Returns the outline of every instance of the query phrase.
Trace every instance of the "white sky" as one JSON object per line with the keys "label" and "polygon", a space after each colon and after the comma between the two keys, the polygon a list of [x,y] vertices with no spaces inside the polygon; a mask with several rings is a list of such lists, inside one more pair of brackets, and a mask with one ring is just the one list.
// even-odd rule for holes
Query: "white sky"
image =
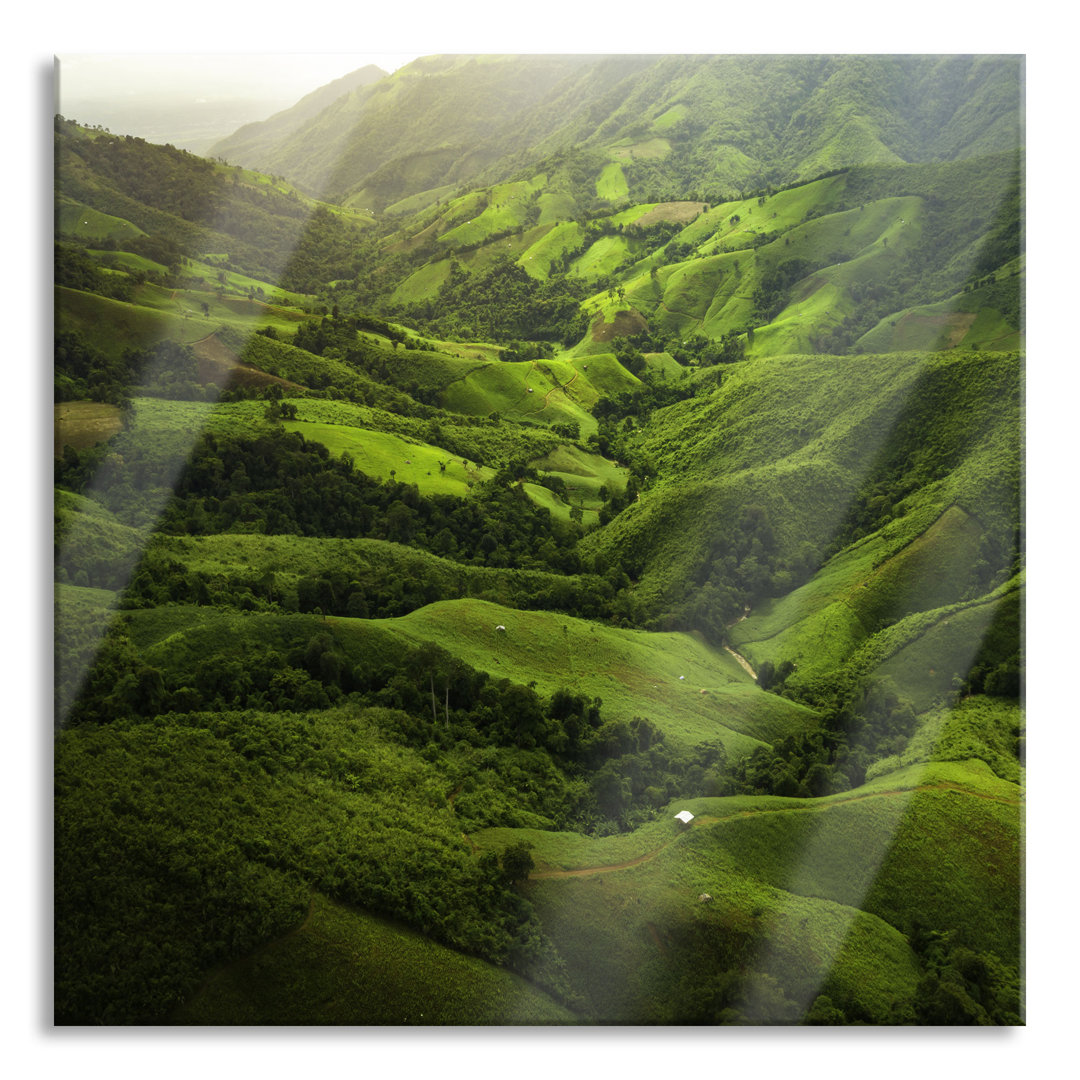
{"label": "white sky", "polygon": [[122,102],[169,96],[181,103],[237,98],[283,98],[292,102],[323,85],[371,63],[390,73],[420,55],[389,52],[353,53],[163,53],[146,52],[140,53],[59,53],[61,102],[110,99]]}

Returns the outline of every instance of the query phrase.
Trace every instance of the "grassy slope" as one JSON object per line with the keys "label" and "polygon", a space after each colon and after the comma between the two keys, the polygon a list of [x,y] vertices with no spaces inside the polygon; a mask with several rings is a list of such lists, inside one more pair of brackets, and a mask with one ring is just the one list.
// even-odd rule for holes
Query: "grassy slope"
{"label": "grassy slope", "polygon": [[315,895],[307,918],[300,927],[242,960],[212,974],[196,994],[173,1015],[170,1022],[181,1025],[228,1024],[237,1025],[502,1025],[575,1024],[577,1017],[521,977],[479,959],[463,955],[389,921]]}
{"label": "grassy slope", "polygon": [[[748,345],[750,356],[817,351],[814,339],[857,312],[866,288],[887,288],[896,275],[910,279],[909,256],[915,256],[922,277],[930,273],[936,287],[958,289],[977,261],[986,230],[1008,185],[1009,162],[995,156],[976,174],[968,162],[895,168],[877,166],[831,176],[761,197],[727,201],[711,207],[675,236],[673,243],[692,248],[676,261],[665,247],[633,263],[625,238],[605,237],[575,262],[574,272],[587,276],[615,271],[626,290],[626,302],[656,327],[682,335],[699,334],[715,339],[759,322],[752,295],[769,271],[796,258],[806,262],[789,306],[758,329]],[[1015,348],[1019,340],[1017,315],[991,303],[981,309],[968,307],[972,294],[890,314],[859,342],[859,350],[877,352],[948,347]],[[951,260],[941,260],[939,240],[943,232],[956,239],[957,252]],[[635,220],[640,206],[611,215],[615,224]]]}
{"label": "grassy slope", "polygon": [[871,635],[881,623],[918,611],[928,611],[959,602],[967,580],[965,571],[976,558],[981,531],[977,521],[953,505],[945,513],[907,545],[896,549],[900,536],[880,534],[838,555],[824,570],[805,585],[747,618],[732,630],[732,637],[752,661],[792,659],[804,674],[827,672],[843,662],[857,644]]}
{"label": "grassy slope", "polygon": [[[795,1019],[821,991],[883,1023],[896,1005],[911,1004],[919,974],[902,932],[912,918],[937,929],[962,928],[960,939],[974,949],[990,949],[1016,961],[1021,792],[977,761],[908,768],[843,794],[806,800],[746,796],[681,800],[657,821],[626,836],[597,839],[531,830],[486,830],[472,838],[482,848],[504,844],[516,835],[529,838],[537,864],[528,891],[584,996],[599,1018],[617,1022],[673,1022],[662,1004],[695,966],[692,950],[719,957],[736,950],[745,977],[772,975],[795,1006]],[[676,809],[690,809],[697,817],[688,830],[672,820]],[[759,1002],[761,1021],[780,1019]],[[714,903],[703,907],[696,898],[707,891]]]}
{"label": "grassy slope", "polygon": [[[62,287],[56,287],[56,314],[58,329],[78,331],[90,343],[109,356],[119,356],[126,348],[143,348],[166,339],[188,344],[206,337],[224,325],[249,333],[264,326],[272,326],[280,332],[292,334],[304,314],[295,310],[263,304],[246,298],[217,298],[214,293],[189,290],[166,290],[150,284],[136,289],[136,302],[129,303]],[[202,302],[209,306],[209,314],[203,314]]]}
{"label": "grassy slope", "polygon": [[80,401],[69,401],[54,405],[54,455],[61,456],[64,447],[69,445],[79,451],[106,440],[123,428],[123,419],[119,407],[96,402]]}
{"label": "grassy slope", "polygon": [[576,506],[579,502],[586,507],[595,510],[602,504],[599,494],[600,488],[606,486],[611,492],[622,491],[626,485],[627,469],[619,467],[599,454],[590,453],[572,445],[561,445],[550,453],[532,463],[541,472],[561,478],[567,486],[572,501]]}
{"label": "grassy slope", "polygon": [[[358,470],[385,481],[393,470],[396,482],[415,484],[422,493],[466,497],[475,483],[492,479],[495,470],[418,438],[409,431],[437,436],[447,425],[397,422],[398,434],[376,429],[394,422],[390,416],[362,406],[297,399],[298,421],[283,421],[284,429],[301,433],[306,439],[322,443],[334,454],[350,453]],[[559,444],[550,452],[529,462],[540,472],[560,478],[566,483],[569,502],[537,483],[524,483],[524,490],[534,502],[550,511],[559,521],[570,522],[571,506],[581,506],[585,526],[596,524],[600,505],[599,488],[606,484],[612,491],[625,486],[625,472],[606,459],[569,445]],[[546,447],[531,431],[503,426],[503,450],[488,458],[493,461],[506,460],[507,444],[514,447],[513,457]],[[478,456],[482,452],[477,446],[469,449]],[[473,430],[464,436],[487,434]]]}
{"label": "grassy slope", "polygon": [[[686,743],[719,738],[733,757],[750,751],[762,741],[772,741],[815,724],[813,712],[771,695],[763,694],[730,656],[689,635],[620,630],[553,613],[514,611],[479,599],[435,603],[396,620],[374,620],[370,625],[414,643],[430,640],[495,677],[536,683],[538,692],[549,695],[561,687],[604,701],[604,715],[614,719],[648,718],[673,737]],[[355,620],[332,620],[345,631]]]}
{"label": "grassy slope", "polygon": [[596,431],[596,421],[588,410],[602,394],[611,394],[637,386],[638,380],[627,372],[612,357],[597,361],[590,357],[583,362],[556,360],[489,363],[485,365],[463,363],[455,377],[437,376],[442,386],[441,403],[445,409],[477,416],[486,416],[494,412],[506,418],[543,424],[573,422],[579,424],[583,437]]}
{"label": "grassy slope", "polygon": [[914,765],[934,761],[981,761],[998,777],[1022,787],[1026,781],[1023,760],[1025,721],[1023,709],[1012,701],[982,696],[966,697],[952,706],[931,710],[922,717],[918,727],[903,752],[874,763],[867,772],[869,780]]}
{"label": "grassy slope", "polygon": [[510,593],[517,584],[540,587],[564,580],[562,576],[543,571],[525,571],[466,565],[410,547],[382,540],[360,538],[348,539],[279,535],[226,534],[215,536],[183,537],[155,536],[152,547],[198,572],[226,577],[274,574],[276,591],[283,593],[294,587],[298,578],[339,571],[360,582],[371,579],[383,580],[388,570],[404,582],[433,580],[449,590],[495,600]]}
{"label": "grassy slope", "polygon": [[55,505],[54,530],[57,564],[65,568],[70,581],[80,569],[86,572],[91,585],[117,588],[126,583],[126,574],[144,547],[147,538],[144,531],[122,524],[104,507],[90,499],[57,489]]}
{"label": "grassy slope", "polygon": [[[962,926],[970,947],[992,950],[1015,962],[1018,954],[1021,789],[996,777],[985,763],[978,761],[922,765],[884,774],[861,788],[822,799],[794,801],[771,812],[738,813],[707,835],[736,868],[790,892],[821,897],[878,914],[901,930],[910,917],[933,927]],[[714,809],[722,814],[727,800],[700,800],[690,805],[707,818]]]}
{"label": "grassy slope", "polygon": [[923,349],[962,348],[1008,350],[1020,348],[1023,344],[1020,330],[1006,318],[990,298],[985,297],[985,290],[978,289],[969,294],[960,294],[938,303],[907,308],[891,314],[859,339],[856,347],[869,351],[884,351],[898,349]]}
{"label": "grassy slope", "polygon": [[[780,551],[794,552],[805,542],[823,551],[847,514],[849,505],[898,430],[908,430],[916,420],[927,426],[928,447],[955,463],[951,471],[897,509],[883,536],[892,552],[927,530],[952,502],[986,526],[997,526],[1012,514],[1010,484],[1016,477],[1015,448],[1019,367],[1014,356],[953,353],[944,355],[892,354],[884,356],[763,358],[726,368],[722,387],[710,394],[658,412],[634,442],[655,464],[662,479],[608,526],[585,540],[589,549],[641,551],[646,559],[640,591],[644,598],[657,597],[687,581],[707,547],[713,521],[754,502],[768,509]],[[953,530],[942,529],[961,560],[970,543],[962,523]],[[798,605],[802,598],[795,593],[787,602]]]}
{"label": "grassy slope", "polygon": [[304,421],[284,421],[281,426],[289,431],[298,431],[308,440],[322,443],[335,455],[350,453],[358,470],[381,480],[389,479],[393,471],[396,482],[415,484],[422,494],[466,496],[472,483],[490,479],[495,473],[486,467],[468,467],[441,448],[406,440],[398,435],[333,424]]}
{"label": "grassy slope", "polygon": [[56,203],[56,223],[57,231],[62,234],[75,236],[82,240],[95,241],[111,237],[119,241],[145,234],[144,230],[122,218],[101,212],[65,196],[60,196]]}
{"label": "grassy slope", "polygon": [[576,249],[583,237],[583,230],[577,222],[569,221],[561,221],[548,230],[521,253],[517,261],[531,276],[543,280],[548,277],[552,263],[566,251]]}

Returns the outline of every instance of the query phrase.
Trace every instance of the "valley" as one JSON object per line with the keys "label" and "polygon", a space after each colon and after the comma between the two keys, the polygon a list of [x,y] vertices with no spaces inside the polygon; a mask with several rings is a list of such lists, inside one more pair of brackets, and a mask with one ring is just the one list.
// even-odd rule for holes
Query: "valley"
{"label": "valley", "polygon": [[55,1016],[64,1025],[1015,1025],[1023,1022],[1025,563],[1022,61],[1014,57],[490,57],[424,57],[388,76],[358,78],[226,139],[202,156],[55,118]]}

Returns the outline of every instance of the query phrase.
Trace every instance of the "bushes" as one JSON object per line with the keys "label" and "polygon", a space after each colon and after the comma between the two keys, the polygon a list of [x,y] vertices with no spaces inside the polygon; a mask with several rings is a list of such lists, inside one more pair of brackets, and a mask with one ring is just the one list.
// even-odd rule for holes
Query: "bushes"
{"label": "bushes", "polygon": [[[94,726],[62,733],[57,743],[56,868],[57,1020],[62,1023],[159,1023],[194,987],[208,966],[242,955],[301,920],[311,887],[404,920],[436,939],[497,962],[529,963],[540,941],[532,909],[510,888],[523,869],[528,853],[508,852],[501,869],[474,861],[452,816],[434,809],[446,796],[446,775],[379,737],[379,729],[354,714],[319,717],[226,712],[172,717],[170,723]],[[355,776],[376,775],[379,783],[356,790]]]}
{"label": "bushes", "polygon": [[554,523],[546,510],[533,505],[519,485],[494,481],[478,485],[474,497],[466,501],[449,496],[421,496],[415,486],[389,481],[382,484],[353,469],[351,460],[331,458],[324,445],[306,442],[301,435],[274,431],[255,440],[205,434],[196,446],[188,466],[176,484],[174,500],[162,517],[161,531],[172,533],[222,533],[237,529],[273,534],[343,537],[365,536],[412,544],[427,550],[449,547],[436,537],[448,530],[457,547],[473,563],[497,566],[545,566],[572,574],[578,571],[572,550],[578,530]]}

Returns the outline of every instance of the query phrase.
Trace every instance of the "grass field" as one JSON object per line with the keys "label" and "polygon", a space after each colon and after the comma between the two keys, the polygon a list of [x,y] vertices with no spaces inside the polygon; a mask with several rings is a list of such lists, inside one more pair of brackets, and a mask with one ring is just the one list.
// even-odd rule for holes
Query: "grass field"
{"label": "grass field", "polygon": [[[630,835],[600,838],[525,830],[485,830],[471,837],[479,849],[498,848],[517,836],[529,840],[536,864],[527,889],[586,1001],[600,1020],[664,1022],[662,1002],[694,965],[693,952],[707,952],[714,976],[735,962],[751,987],[765,976],[783,986],[786,1002],[745,989],[744,1011],[757,1009],[759,1022],[797,1019],[823,991],[845,1006],[857,1001],[879,1024],[912,1001],[919,972],[902,931],[912,918],[929,927],[965,927],[963,942],[1015,960],[1018,887],[1016,872],[1022,796],[1018,787],[994,776],[982,762],[957,761],[894,771],[854,790],[816,800],[747,796],[682,800]],[[672,819],[683,808],[697,815],[689,829]],[[979,849],[987,836],[994,836],[995,855],[988,861]],[[964,822],[962,839],[952,833],[957,821]],[[985,907],[996,913],[986,920],[976,914]],[[702,892],[714,898],[707,906],[697,900]],[[684,1017],[695,1006],[681,1001]]]}
{"label": "grass field", "polygon": [[[721,388],[658,412],[633,442],[655,464],[659,480],[604,529],[585,538],[589,551],[628,545],[653,553],[636,590],[646,600],[691,578],[717,521],[748,505],[761,505],[770,516],[778,549],[797,553],[806,545],[825,552],[895,430],[908,430],[916,422],[935,432],[931,441],[940,478],[891,512],[874,559],[892,554],[927,530],[955,502],[963,515],[950,517],[926,543],[950,553],[948,565],[960,569],[973,545],[962,516],[974,517],[1001,542],[1016,480],[1015,451],[1019,366],[1008,355],[956,353],[830,357],[760,357],[727,368]],[[811,583],[780,601],[794,621],[825,608]],[[857,577],[867,552],[859,545],[840,557],[853,568],[847,588],[857,589],[873,567],[872,558]],[[756,625],[754,616],[738,626],[739,640],[747,642]],[[839,619],[858,622],[856,612],[845,602],[835,608]],[[837,636],[822,629],[813,639],[830,651]],[[892,596],[882,577],[867,595]],[[934,590],[935,573],[923,559],[926,588]],[[829,563],[819,571],[829,577],[839,568]],[[761,633],[762,642],[776,631]]]}
{"label": "grass field", "polygon": [[[250,581],[253,576],[267,583],[269,595],[287,608],[295,605],[298,578],[344,574],[347,580],[377,592],[399,582],[410,606],[422,605],[424,590],[433,590],[435,595],[470,596],[512,605],[516,594],[536,595],[565,584],[565,577],[545,571],[517,570],[464,564],[406,545],[371,538],[342,539],[280,535],[226,534],[214,536],[188,537],[156,536],[148,544],[150,552],[218,582]],[[97,548],[87,553],[101,559],[109,549]],[[113,531],[114,544],[128,537]],[[99,526],[100,533],[110,536],[105,526]],[[185,614],[183,624],[188,625],[192,618]],[[146,540],[136,533],[135,540]]]}
{"label": "grass field", "polygon": [[[599,1022],[646,1023],[717,1023],[721,1009],[706,989],[725,972],[737,971],[732,1002],[750,1023],[796,1022],[817,994],[826,988],[841,1000],[860,1000],[881,1023],[894,1006],[912,997],[918,970],[903,935],[880,919],[826,899],[785,891],[742,871],[713,842],[721,829],[704,826],[682,831],[670,818],[651,831],[650,843],[662,843],[638,863],[611,872],[534,876],[527,891],[592,1014]],[[705,892],[713,898],[708,905],[697,900]]]}
{"label": "grass field", "polygon": [[400,483],[416,484],[422,494],[466,496],[472,483],[492,478],[494,470],[474,465],[468,466],[443,449],[425,444],[412,442],[393,434],[333,424],[285,421],[281,424],[286,430],[299,432],[307,439],[322,443],[335,455],[350,454],[359,470],[380,480],[393,479]]}
{"label": "grass field", "polygon": [[598,490],[605,485],[611,493],[623,490],[626,484],[627,470],[602,457],[570,445],[561,445],[556,450],[531,463],[539,471],[559,477],[565,482],[572,502],[596,510],[602,503]]}
{"label": "grass field", "polygon": [[54,455],[60,456],[65,445],[81,450],[106,440],[123,428],[123,419],[120,409],[112,405],[86,401],[72,401],[54,405]]}
{"label": "grass field", "polygon": [[[267,304],[282,306],[300,305],[311,301],[311,297],[281,289],[271,282],[252,277],[217,265],[213,262],[206,262],[188,259],[183,268],[183,278],[194,277],[196,290],[213,292],[220,286],[239,292],[246,292],[250,289],[261,289],[260,301]],[[222,272],[226,276],[223,283],[219,277]],[[197,289],[200,284],[204,286],[202,290]]]}
{"label": "grass field", "polygon": [[576,201],[571,193],[559,191],[555,192],[544,192],[539,196],[538,201],[541,211],[539,219],[540,224],[567,222],[573,217],[577,209]]}
{"label": "grass field", "polygon": [[935,304],[919,306],[893,313],[859,339],[858,348],[870,351],[921,349],[930,350],[963,347],[999,350],[1009,350],[1022,347],[1020,331],[1008,322],[997,309],[983,307],[973,312],[963,310],[963,299],[958,297]]}
{"label": "grass field", "polygon": [[58,233],[75,236],[83,240],[95,241],[110,238],[120,241],[136,236],[145,235],[144,231],[125,219],[106,214],[61,195],[57,200],[56,213],[56,226]]}
{"label": "grass field", "polygon": [[1025,781],[1024,753],[1025,711],[1015,702],[983,696],[966,697],[954,705],[930,710],[921,717],[918,727],[903,752],[877,761],[867,771],[870,780],[911,766],[932,761],[981,761],[999,778],[1023,788]]}
{"label": "grass field", "polygon": [[55,310],[58,329],[77,331],[91,344],[109,356],[119,356],[126,348],[143,348],[166,339],[188,344],[210,333],[216,327],[212,320],[196,316],[186,318],[178,309],[163,311],[110,299],[98,295],[56,286]]}
{"label": "grass field", "polygon": [[[797,57],[779,82],[716,58],[554,57],[547,87],[530,79],[535,58],[427,57],[336,103],[306,133],[310,187],[344,198],[337,207],[256,171],[56,124],[61,168],[57,175],[58,278],[129,299],[57,287],[54,323],[92,348],[65,340],[57,397],[99,391],[124,409],[83,401],[56,403],[54,534],[54,1006],[58,1023],[195,1026],[792,1025],[810,1021],[911,1026],[937,1013],[1008,1024],[1024,956],[1025,658],[1023,157],[993,57],[930,65]],[[191,349],[161,350],[131,386],[117,360],[165,340]],[[484,289],[448,310],[451,265]],[[921,106],[900,73],[933,68],[932,100]],[[293,346],[301,319],[322,328],[321,355]],[[640,379],[616,358],[626,341],[648,351]],[[437,336],[483,322],[492,341],[446,341]],[[737,361],[704,346],[735,332],[744,351]],[[258,278],[273,264],[308,296]],[[950,118],[954,102],[977,85],[986,89]],[[388,104],[419,105],[401,124]]]}
{"label": "grass field", "polygon": [[[300,311],[267,305],[245,298],[219,298],[213,293],[188,290],[169,290],[151,285],[143,285],[136,288],[136,303],[127,303],[64,287],[56,287],[56,316],[59,329],[77,331],[90,343],[109,356],[119,356],[126,348],[142,348],[167,339],[187,345],[207,336],[224,325],[249,333],[266,326],[272,326],[286,336],[291,335],[304,315]],[[209,314],[203,314],[203,302],[208,305]]]}
{"label": "grass field", "polygon": [[566,251],[576,249],[584,235],[582,228],[576,221],[558,223],[544,232],[541,236],[522,252],[517,261],[531,276],[543,280],[548,277],[552,263]]}
{"label": "grass field", "polygon": [[[844,662],[877,627],[917,611],[926,611],[957,603],[969,585],[968,569],[975,560],[981,531],[974,520],[957,507],[952,507],[908,544],[894,529],[892,537],[878,536],[840,554],[807,584],[753,614],[732,630],[732,638],[752,662],[792,660],[803,675],[831,670]],[[955,673],[950,667],[946,681]]]}
{"label": "grass field", "polygon": [[412,303],[435,295],[448,276],[450,267],[450,259],[445,259],[426,264],[399,284],[393,293],[391,299],[395,303]]}
{"label": "grass field", "polygon": [[126,586],[132,570],[147,543],[146,531],[123,524],[103,506],[91,499],[57,489],[54,510],[54,533],[57,569],[60,580],[93,588],[116,590]]}
{"label": "grass field", "polygon": [[597,240],[579,257],[570,266],[569,273],[573,276],[589,279],[607,278],[619,267],[633,258],[632,249],[632,242],[621,236],[604,236]]}
{"label": "grass field", "polygon": [[[463,374],[445,384],[440,398],[444,408],[476,416],[488,416],[494,413],[511,419],[546,424],[570,421],[578,424],[583,437],[596,432],[597,422],[588,410],[603,392],[608,392],[618,378],[609,365],[593,364],[593,371],[587,371],[589,361],[582,365],[565,361],[523,361],[491,363],[463,369]],[[615,362],[624,373],[625,382],[636,381]],[[598,389],[596,381],[602,381],[605,390]]]}
{"label": "grass field", "polygon": [[94,255],[102,265],[108,267],[116,267],[126,270],[142,271],[149,274],[167,274],[167,266],[131,252],[99,249],[88,249],[89,254]]}
{"label": "grass field", "polygon": [[[415,643],[430,640],[493,676],[535,682],[538,692],[550,694],[561,688],[603,700],[605,716],[629,720],[638,715],[648,718],[674,739],[689,743],[718,738],[732,756],[741,756],[764,742],[817,724],[812,711],[760,690],[730,655],[686,634],[659,634],[611,628],[552,613],[515,611],[476,599],[435,603],[396,620],[375,620],[371,625]],[[506,632],[495,631],[496,625],[505,625]],[[352,620],[336,620],[342,627]]]}
{"label": "grass field", "polygon": [[451,193],[454,189],[454,185],[443,185],[405,198],[386,207],[382,213],[388,215],[416,213],[425,209]]}
{"label": "grass field", "polygon": [[521,181],[496,185],[488,193],[486,206],[478,214],[450,228],[439,237],[440,245],[471,246],[483,242],[494,233],[515,229],[524,223],[526,209],[535,192],[542,190],[544,178],[538,177],[535,184],[529,181]]}
{"label": "grass field", "polygon": [[671,151],[671,145],[668,139],[660,137],[650,139],[637,142],[627,142],[613,145],[607,149],[609,154],[615,161],[636,158],[651,160],[661,159],[668,156]]}
{"label": "grass field", "polygon": [[629,194],[629,189],[621,165],[617,162],[611,162],[604,167],[596,182],[596,193],[599,198],[612,202],[627,198]]}
{"label": "grass field", "polygon": [[[690,222],[674,239],[695,249],[692,255],[675,264],[660,251],[626,267],[626,251],[608,238],[576,263],[578,274],[609,274],[620,265],[627,301],[663,328],[682,334],[701,334],[714,340],[755,320],[753,296],[761,281],[777,266],[797,259],[806,263],[806,276],[791,288],[791,302],[748,340],[748,355],[758,356],[817,351],[815,341],[857,311],[856,297],[870,282],[887,282],[912,252],[924,245],[928,218],[927,202],[920,195],[888,196],[845,207],[842,201],[848,180],[840,174],[763,197],[725,202],[699,214],[703,204],[661,204],[648,214],[634,206],[611,219],[646,224],[656,215],[679,221],[680,215],[666,208],[680,208]],[[1018,346],[1018,330],[992,304],[979,307],[958,299],[896,312],[859,340],[859,350],[878,352],[963,346],[1002,349]]]}

